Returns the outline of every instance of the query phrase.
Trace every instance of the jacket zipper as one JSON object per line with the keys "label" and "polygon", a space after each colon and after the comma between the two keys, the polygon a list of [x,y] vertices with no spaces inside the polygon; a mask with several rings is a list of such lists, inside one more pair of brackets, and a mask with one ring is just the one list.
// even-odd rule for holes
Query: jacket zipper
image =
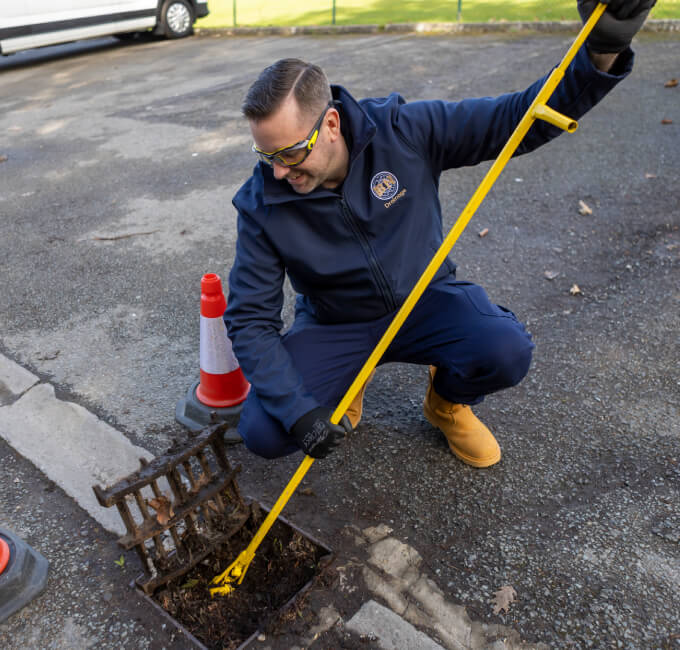
{"label": "jacket zipper", "polygon": [[375,255],[368,239],[361,227],[352,214],[343,194],[340,200],[343,215],[351,229],[359,241],[367,257],[372,274],[380,291],[384,302],[389,312],[391,312],[397,309],[397,303],[391,288]]}

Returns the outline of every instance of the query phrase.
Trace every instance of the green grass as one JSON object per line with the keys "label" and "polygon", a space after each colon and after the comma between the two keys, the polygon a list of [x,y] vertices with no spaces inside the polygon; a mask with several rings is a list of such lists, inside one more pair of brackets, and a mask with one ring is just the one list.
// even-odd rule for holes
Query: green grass
{"label": "green grass", "polygon": [[[197,27],[233,27],[233,3],[236,2],[236,21],[239,26],[252,26],[326,25],[331,23],[333,0],[310,0],[304,4],[298,0],[209,0],[210,15],[197,21]],[[379,24],[413,22],[455,22],[457,18],[457,0],[336,0],[336,24]],[[576,0],[515,0],[511,2],[496,0],[462,0],[462,22],[557,20],[577,20]],[[680,0],[660,0],[652,11],[651,18],[680,18]]]}

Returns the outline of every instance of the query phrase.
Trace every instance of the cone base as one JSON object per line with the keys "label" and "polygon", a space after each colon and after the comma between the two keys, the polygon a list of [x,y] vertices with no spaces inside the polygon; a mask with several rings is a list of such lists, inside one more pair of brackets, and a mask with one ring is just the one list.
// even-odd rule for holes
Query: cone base
{"label": "cone base", "polygon": [[10,551],[10,558],[8,564],[0,575],[0,623],[22,608],[42,592],[46,585],[49,564],[45,557],[31,547],[9,530],[0,528],[0,537],[8,544]]}
{"label": "cone base", "polygon": [[244,402],[250,389],[250,385],[245,378],[240,368],[237,368],[231,372],[224,374],[212,374],[200,369],[200,382],[196,392],[196,396],[205,406],[216,408],[226,408],[235,406]]}
{"label": "cone base", "polygon": [[223,408],[209,406],[200,401],[196,394],[200,381],[196,381],[182,398],[177,402],[175,410],[175,420],[192,431],[198,431],[208,426],[226,421],[232,427],[225,434],[224,438],[225,442],[237,443],[242,440],[236,429],[244,402],[231,407]]}

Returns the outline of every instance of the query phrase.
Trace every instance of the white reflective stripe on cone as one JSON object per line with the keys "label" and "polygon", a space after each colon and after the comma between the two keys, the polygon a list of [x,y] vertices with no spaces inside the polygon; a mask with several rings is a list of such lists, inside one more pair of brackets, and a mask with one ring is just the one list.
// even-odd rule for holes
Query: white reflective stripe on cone
{"label": "white reflective stripe on cone", "polygon": [[231,343],[227,335],[226,327],[222,318],[208,318],[200,315],[200,369],[211,374],[224,374],[229,373],[240,367],[233,352]]}

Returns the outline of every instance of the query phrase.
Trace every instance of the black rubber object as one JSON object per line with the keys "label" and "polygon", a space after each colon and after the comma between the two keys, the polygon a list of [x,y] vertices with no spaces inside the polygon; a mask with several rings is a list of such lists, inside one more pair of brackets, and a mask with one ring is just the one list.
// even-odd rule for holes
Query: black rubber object
{"label": "black rubber object", "polygon": [[31,547],[9,530],[0,528],[0,536],[9,546],[10,556],[8,564],[0,575],[0,624],[27,604],[43,591],[47,582],[49,564],[45,557]]}
{"label": "black rubber object", "polygon": [[[195,394],[200,381],[196,381],[190,388],[185,396],[177,402],[175,410],[175,419],[191,431],[198,431],[210,425],[226,422],[232,427],[236,427],[238,423],[243,403],[231,407],[221,408],[212,407],[201,403]],[[235,428],[230,428],[225,435],[225,442],[237,443],[243,440]]]}

